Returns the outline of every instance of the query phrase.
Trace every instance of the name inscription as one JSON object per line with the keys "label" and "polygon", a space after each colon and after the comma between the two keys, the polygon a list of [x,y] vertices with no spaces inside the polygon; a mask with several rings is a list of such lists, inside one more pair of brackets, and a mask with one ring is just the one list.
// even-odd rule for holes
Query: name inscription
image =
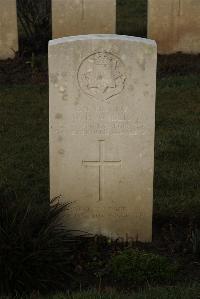
{"label": "name inscription", "polygon": [[133,119],[128,110],[128,107],[120,106],[116,106],[111,108],[106,109],[101,107],[97,107],[92,110],[87,107],[76,109],[72,115],[72,135],[108,135],[119,134],[126,135],[144,135],[144,127],[141,121],[138,116]]}

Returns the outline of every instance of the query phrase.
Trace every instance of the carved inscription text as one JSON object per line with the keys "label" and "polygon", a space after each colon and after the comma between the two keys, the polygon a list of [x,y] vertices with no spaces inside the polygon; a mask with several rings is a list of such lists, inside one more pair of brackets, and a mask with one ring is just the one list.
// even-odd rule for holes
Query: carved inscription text
{"label": "carved inscription text", "polygon": [[97,106],[94,110],[87,106],[76,109],[72,115],[72,135],[104,135],[102,136],[109,135],[144,135],[144,122],[141,115],[133,116],[129,111],[128,107],[124,106],[118,106],[103,108],[101,106]]}

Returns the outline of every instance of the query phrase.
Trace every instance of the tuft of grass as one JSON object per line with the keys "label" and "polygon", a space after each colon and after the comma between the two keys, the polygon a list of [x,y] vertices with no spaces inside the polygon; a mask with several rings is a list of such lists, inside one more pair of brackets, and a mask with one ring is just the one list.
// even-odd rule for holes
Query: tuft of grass
{"label": "tuft of grass", "polygon": [[142,285],[153,284],[159,284],[170,283],[173,281],[178,268],[171,262],[168,258],[144,251],[140,251],[136,249],[128,249],[112,257],[110,264],[110,271],[109,276],[118,284],[123,286],[134,287],[138,287]]}
{"label": "tuft of grass", "polygon": [[76,293],[69,294],[61,293],[60,293],[50,296],[43,298],[54,299],[109,299],[195,299],[199,298],[200,292],[200,285],[198,284],[196,285],[186,286],[182,285],[175,287],[170,287],[154,288],[150,287],[142,291],[135,293],[131,293],[131,294],[124,292],[117,293],[116,291],[108,291],[98,292],[94,290],[92,291],[87,291]]}
{"label": "tuft of grass", "polygon": [[65,211],[69,208],[69,204],[61,204],[55,199],[49,204],[42,203],[36,205],[33,200],[29,200],[23,201],[19,199],[4,186],[0,190],[0,294],[30,293],[36,290],[42,292],[47,292],[55,290],[66,290],[72,281],[73,273],[72,257],[75,251],[75,245],[79,238],[73,236],[61,222],[61,217]]}

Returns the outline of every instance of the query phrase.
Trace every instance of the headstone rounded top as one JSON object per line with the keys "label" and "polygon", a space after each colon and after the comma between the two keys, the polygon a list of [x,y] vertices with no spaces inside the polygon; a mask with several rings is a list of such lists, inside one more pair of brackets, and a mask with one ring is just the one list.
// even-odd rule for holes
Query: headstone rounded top
{"label": "headstone rounded top", "polygon": [[64,37],[56,39],[50,40],[49,42],[49,46],[57,45],[59,44],[63,44],[67,42],[83,41],[90,40],[117,40],[135,42],[142,43],[147,45],[156,46],[156,44],[155,40],[138,37],[132,36],[123,35],[111,34],[90,34],[86,35],[80,35]]}

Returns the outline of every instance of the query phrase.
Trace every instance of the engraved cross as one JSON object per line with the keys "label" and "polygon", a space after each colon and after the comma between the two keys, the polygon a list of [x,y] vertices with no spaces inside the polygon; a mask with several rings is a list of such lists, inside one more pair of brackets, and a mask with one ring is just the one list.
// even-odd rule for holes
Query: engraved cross
{"label": "engraved cross", "polygon": [[106,161],[104,157],[104,140],[98,140],[99,144],[99,159],[96,161],[82,161],[82,165],[86,167],[98,167],[99,171],[99,179],[98,177],[99,183],[99,201],[103,200],[104,194],[104,167],[111,166],[121,166],[121,160],[113,161],[115,160],[110,161]]}

